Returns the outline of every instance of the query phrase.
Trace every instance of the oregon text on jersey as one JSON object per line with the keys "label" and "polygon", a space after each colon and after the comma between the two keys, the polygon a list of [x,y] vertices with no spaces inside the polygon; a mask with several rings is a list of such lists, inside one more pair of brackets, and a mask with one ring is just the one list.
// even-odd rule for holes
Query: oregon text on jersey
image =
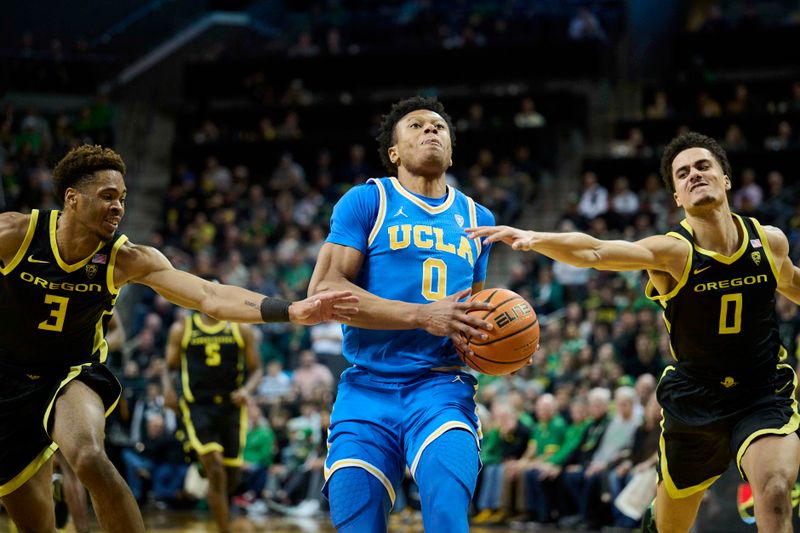
{"label": "oregon text on jersey", "polygon": [[23,281],[37,285],[49,290],[61,290],[71,292],[102,292],[103,288],[101,285],[92,283],[88,284],[84,283],[52,282],[38,276],[35,276],[27,272],[21,272],[20,277]]}
{"label": "oregon text on jersey", "polygon": [[769,282],[768,276],[764,274],[762,274],[755,276],[750,276],[734,278],[726,280],[721,280],[713,282],[700,283],[694,286],[694,292],[704,292],[714,290],[723,290],[732,287],[736,287],[746,285],[752,285]]}

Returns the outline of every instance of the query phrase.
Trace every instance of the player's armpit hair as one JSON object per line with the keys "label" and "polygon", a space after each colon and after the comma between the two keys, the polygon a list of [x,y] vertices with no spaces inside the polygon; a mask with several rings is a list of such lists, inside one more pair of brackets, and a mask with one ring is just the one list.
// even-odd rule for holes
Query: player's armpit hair
{"label": "player's armpit hair", "polygon": [[265,297],[260,304],[260,309],[261,317],[264,322],[284,322],[289,321],[289,308],[291,302],[277,298],[273,298]]}

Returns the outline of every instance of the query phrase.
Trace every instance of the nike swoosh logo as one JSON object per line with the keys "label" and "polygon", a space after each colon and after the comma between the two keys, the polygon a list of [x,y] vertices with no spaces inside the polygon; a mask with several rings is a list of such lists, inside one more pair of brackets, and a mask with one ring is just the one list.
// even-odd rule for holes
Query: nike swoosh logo
{"label": "nike swoosh logo", "polygon": [[40,260],[34,259],[33,255],[32,254],[28,256],[27,261],[33,263],[40,263],[45,264],[50,262],[46,260]]}
{"label": "nike swoosh logo", "polygon": [[775,394],[777,394],[783,391],[790,385],[794,382],[790,381],[784,385],[784,386],[779,389],[775,389]]}
{"label": "nike swoosh logo", "polygon": [[706,266],[706,267],[698,269],[695,269],[693,272],[694,275],[696,275],[712,267],[710,266]]}

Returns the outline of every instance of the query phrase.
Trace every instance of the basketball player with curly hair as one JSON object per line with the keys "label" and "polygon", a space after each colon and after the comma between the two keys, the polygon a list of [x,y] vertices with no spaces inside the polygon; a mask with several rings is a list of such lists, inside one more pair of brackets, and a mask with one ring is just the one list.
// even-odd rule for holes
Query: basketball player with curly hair
{"label": "basketball player with curly hair", "polygon": [[199,310],[218,319],[240,322],[288,321],[308,325],[331,319],[346,320],[356,311],[357,298],[346,292],[331,292],[291,303],[232,286],[215,284],[174,268],[162,253],[151,247],[132,244],[118,229],[125,211],[125,163],[112,149],[85,145],[72,149],[55,167],[53,179],[56,196],[63,204],[63,210],[34,210],[29,214],[9,212],[0,214],[0,405],[0,496],[13,521],[24,532],[51,532],[55,530],[51,478],[53,453],[58,449],[91,496],[100,526],[107,532],[143,533],[144,524],[133,496],[103,450],[105,417],[113,410],[120,396],[120,384],[104,364],[108,351],[105,334],[120,288],[129,282],[146,285],[177,305]]}
{"label": "basketball player with curly hair", "polygon": [[800,466],[799,416],[795,396],[797,380],[794,370],[783,361],[788,356],[780,340],[775,308],[775,291],[800,304],[800,270],[788,257],[788,239],[780,229],[761,225],[756,219],[732,213],[726,196],[731,187],[731,169],[725,152],[714,139],[692,132],[677,136],[667,147],[661,161],[662,178],[678,206],[684,208],[686,218],[669,233],[646,238],[636,242],[599,240],[581,233],[549,233],[505,227],[479,227],[468,230],[478,241],[503,242],[518,250],[530,250],[575,266],[617,271],[646,270],[650,276],[645,295],[662,305],[675,363],[665,369],[656,392],[664,413],[658,465],[659,480],[652,524],[650,510],[645,517],[644,531],[685,532],[691,528],[706,489],[714,483],[734,459],[741,475],[750,482],[755,502],[755,517],[760,531],[791,532],[791,494]]}

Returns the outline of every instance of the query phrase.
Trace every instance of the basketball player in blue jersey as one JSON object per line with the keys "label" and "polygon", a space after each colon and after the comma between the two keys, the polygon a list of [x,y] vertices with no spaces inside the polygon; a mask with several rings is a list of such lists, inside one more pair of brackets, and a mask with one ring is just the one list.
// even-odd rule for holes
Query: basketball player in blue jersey
{"label": "basketball player in blue jersey", "polygon": [[661,161],[662,178],[687,217],[672,232],[634,242],[599,240],[581,233],[547,233],[504,227],[471,228],[470,234],[487,242],[503,242],[518,250],[531,250],[572,265],[607,270],[647,270],[650,278],[645,294],[662,305],[675,363],[662,374],[657,392],[664,414],[658,464],[659,484],[654,508],[645,515],[644,531],[685,532],[691,528],[704,493],[735,459],[741,475],[749,481],[754,495],[756,521],[759,531],[791,532],[791,494],[800,466],[799,416],[795,396],[798,381],[792,368],[783,362],[787,352],[781,344],[775,312],[775,291],[800,304],[800,270],[791,262],[787,237],[778,228],[761,226],[758,221],[731,213],[726,193],[731,189],[730,166],[725,151],[713,139],[693,132],[676,137],[667,147]]}
{"label": "basketball player in blue jersey", "polygon": [[136,282],[150,287],[172,302],[224,320],[240,322],[285,321],[308,325],[331,319],[346,320],[356,311],[357,298],[345,292],[330,293],[291,303],[232,286],[215,284],[176,269],[157,249],[132,244],[117,230],[123,216],[126,192],[123,160],[113,150],[86,145],[71,150],[57,165],[52,176],[55,192],[64,205],[64,210],[0,213],[0,452],[0,499],[21,532],[55,532],[51,478],[53,453],[58,449],[92,497],[97,518],[104,532],[143,533],[143,520],[131,493],[103,450],[105,416],[113,410],[120,396],[120,385],[104,364],[108,350],[105,334],[121,286]]}
{"label": "basketball player in blue jersey", "polygon": [[483,336],[490,324],[465,312],[471,309],[489,309],[488,304],[461,302],[470,292],[483,289],[489,248],[467,238],[465,228],[474,224],[491,224],[494,215],[445,183],[445,173],[452,163],[453,130],[450,118],[437,100],[415,97],[396,103],[383,118],[378,138],[382,163],[397,176],[374,179],[347,192],[334,207],[329,238],[321,249],[308,291],[311,295],[330,290],[349,290],[360,297],[359,311],[344,329],[343,354],[353,366],[342,374],[331,418],[325,474],[333,524],[340,532],[386,532],[388,514],[407,466],[419,487],[424,525],[427,532],[468,532],[468,508],[479,468],[478,452],[481,435],[473,398],[477,381],[464,371],[455,346],[470,352],[459,334]]}

